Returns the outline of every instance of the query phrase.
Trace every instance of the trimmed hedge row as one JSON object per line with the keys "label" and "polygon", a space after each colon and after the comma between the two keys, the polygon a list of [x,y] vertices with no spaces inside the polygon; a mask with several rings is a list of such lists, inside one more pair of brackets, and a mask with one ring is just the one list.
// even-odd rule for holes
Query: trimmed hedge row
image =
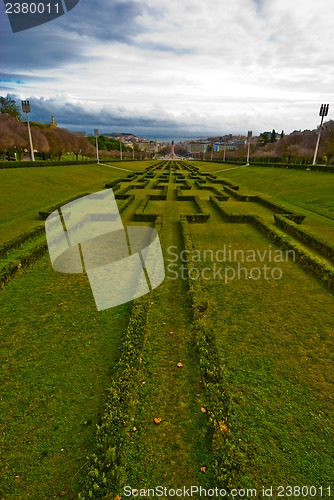
{"label": "trimmed hedge row", "polygon": [[[200,366],[204,387],[208,420],[208,429],[211,436],[211,443],[213,454],[213,462],[209,467],[213,469],[217,486],[228,489],[236,487],[242,464],[245,460],[240,449],[235,440],[232,430],[233,424],[231,399],[225,373],[225,365],[219,356],[215,338],[210,324],[206,318],[211,301],[202,279],[192,279],[195,264],[191,259],[187,259],[189,293],[191,300],[193,314],[195,339],[200,361]],[[180,218],[184,247],[190,254],[195,249],[189,225],[185,217]]]}
{"label": "trimmed hedge row", "polygon": [[[88,472],[84,486],[78,498],[82,500],[113,499],[127,483],[126,459],[131,446],[132,420],[135,410],[141,378],[141,372],[140,367],[147,322],[147,317],[151,301],[151,293],[134,301],[132,312],[123,340],[120,357],[115,369],[108,391],[108,397],[101,423],[97,425],[96,440],[96,450],[89,458]],[[155,229],[160,232],[163,225],[163,216],[158,216],[156,222]]]}
{"label": "trimmed hedge row", "polygon": [[224,186],[226,186],[234,190],[234,191],[238,191],[239,190],[239,186],[234,184],[229,181],[225,179],[212,179],[211,183],[212,182],[214,184],[221,184]]}
{"label": "trimmed hedge row", "polygon": [[252,223],[254,218],[254,216],[253,215],[241,214],[234,214],[227,208],[223,207],[219,204],[218,199],[216,196],[210,196],[210,200],[213,205],[217,208],[223,217],[227,222],[236,223]]}
{"label": "trimmed hedge row", "polygon": [[75,166],[75,165],[79,166],[82,165],[95,164],[98,162],[95,160],[87,160],[77,161],[73,160],[55,161],[37,161],[32,162],[32,161],[1,161],[0,164],[0,169],[15,168],[22,168],[39,167],[62,166]]}
{"label": "trimmed hedge row", "polygon": [[87,500],[107,498],[113,499],[127,483],[127,472],[125,466],[127,451],[130,447],[130,439],[134,400],[136,399],[139,385],[140,363],[140,357],[143,347],[150,296],[145,296],[135,301],[130,319],[124,337],[120,358],[116,365],[113,378],[108,389],[108,397],[104,413],[101,422],[97,427],[96,434],[96,449],[89,459],[88,471],[84,487],[78,497],[81,500]]}
{"label": "trimmed hedge row", "polygon": [[253,216],[253,224],[258,229],[270,240],[279,246],[285,249],[294,251],[295,259],[308,271],[310,271],[314,274],[330,288],[334,288],[334,266],[331,266],[303,247],[290,237],[277,229],[273,226],[271,226],[266,223],[258,216]]}
{"label": "trimmed hedge row", "polygon": [[107,188],[113,188],[113,190],[115,190],[119,188],[121,183],[130,183],[134,181],[138,176],[138,173],[132,173],[127,176],[127,177],[119,179],[115,179],[106,183],[105,186]]}
{"label": "trimmed hedge row", "polygon": [[135,198],[135,196],[133,195],[128,195],[127,198],[127,200],[120,206],[119,211],[120,214],[125,211],[128,206],[132,203]]}
{"label": "trimmed hedge row", "polygon": [[27,268],[35,262],[46,253],[47,249],[47,244],[48,243],[44,242],[27,251],[23,253],[18,257],[11,261],[3,267],[0,271],[0,288],[2,288],[11,280],[18,274]]}
{"label": "trimmed hedge row", "polygon": [[226,191],[228,193],[234,198],[240,201],[248,202],[253,201],[253,202],[258,200],[258,196],[256,195],[248,195],[242,194],[231,187],[227,186],[224,186],[224,191]]}
{"label": "trimmed hedge row", "polygon": [[133,215],[133,219],[138,222],[155,222],[158,216],[157,214],[151,214],[145,213],[146,208],[150,200],[150,196],[148,194],[140,203],[137,209],[134,213]]}
{"label": "trimmed hedge row", "polygon": [[71,202],[80,198],[92,194],[85,192],[87,193],[83,193],[76,195],[76,196],[57,204],[44,210],[39,211],[39,214],[42,220],[46,220],[49,215],[63,206]]}
{"label": "trimmed hedge row", "polygon": [[15,250],[19,248],[26,242],[33,239],[37,236],[41,235],[45,231],[44,224],[43,226],[39,226],[27,233],[24,233],[13,239],[0,245],[0,258],[5,257],[10,251]]}
{"label": "trimmed hedge row", "polygon": [[195,183],[196,187],[200,190],[204,190],[211,191],[215,196],[223,198],[225,200],[229,199],[229,196],[224,196],[221,190],[213,186],[200,184],[196,180]]}
{"label": "trimmed hedge row", "polygon": [[207,211],[205,206],[201,199],[197,196],[185,195],[179,195],[180,190],[176,192],[178,193],[178,201],[193,201],[196,205],[199,211],[199,212],[193,215],[185,214],[181,215],[182,218],[186,218],[187,221],[191,223],[206,223],[210,218],[210,213]]}
{"label": "trimmed hedge row", "polygon": [[168,186],[164,186],[161,193],[159,194],[153,194],[149,195],[150,200],[161,200],[163,201],[167,199],[168,190]]}
{"label": "trimmed hedge row", "polygon": [[317,238],[311,234],[303,230],[296,226],[296,224],[285,216],[278,215],[274,215],[275,222],[277,226],[281,228],[311,248],[315,250],[325,257],[330,259],[334,259],[334,247],[328,243]]}

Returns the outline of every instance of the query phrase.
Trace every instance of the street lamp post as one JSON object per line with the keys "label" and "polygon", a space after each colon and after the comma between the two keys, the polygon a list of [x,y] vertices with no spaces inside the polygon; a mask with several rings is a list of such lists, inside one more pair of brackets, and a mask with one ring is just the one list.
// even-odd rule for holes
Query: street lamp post
{"label": "street lamp post", "polygon": [[94,129],[94,133],[96,141],[96,151],[97,163],[100,163],[99,158],[98,141],[98,137],[99,133],[98,129]]}
{"label": "street lamp post", "polygon": [[120,160],[123,160],[123,156],[122,145],[122,135],[121,133],[120,140]]}
{"label": "street lamp post", "polygon": [[252,136],[252,131],[248,131],[247,141],[248,145],[247,154],[247,160],[246,165],[249,166],[250,156],[250,145],[251,141],[250,140]]}
{"label": "street lamp post", "polygon": [[322,104],[320,108],[319,115],[320,117],[321,115],[321,121],[319,129],[317,141],[314,155],[313,162],[313,166],[316,165],[316,162],[318,151],[322,129],[324,117],[328,115],[329,105],[330,104]]}
{"label": "street lamp post", "polygon": [[31,132],[29,119],[30,107],[30,102],[26,100],[25,101],[21,101],[22,106],[22,110],[25,114],[26,112],[28,131],[30,147],[30,151],[31,161],[35,161],[33,145]]}

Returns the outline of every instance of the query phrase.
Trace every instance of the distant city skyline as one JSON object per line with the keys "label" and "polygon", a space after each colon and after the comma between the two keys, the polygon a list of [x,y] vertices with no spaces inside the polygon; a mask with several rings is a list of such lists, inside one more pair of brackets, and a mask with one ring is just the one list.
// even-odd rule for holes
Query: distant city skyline
{"label": "distant city skyline", "polygon": [[[293,3],[289,0],[211,0],[205,3],[198,0],[99,0],[94,3],[83,0],[71,12],[49,23],[26,31],[12,34],[3,3],[0,4],[0,42],[2,47],[0,81],[0,95],[9,95],[17,100],[30,99],[32,120],[47,122],[53,114],[59,126],[75,131],[112,130],[126,130],[137,135],[153,137],[204,137],[229,133],[246,135],[249,129],[255,134],[273,129],[290,133],[294,130],[315,129],[319,123],[319,108],[321,103],[332,103],[334,95],[334,57],[331,40],[334,12],[332,0],[297,0]],[[327,119],[331,119],[331,108]]]}

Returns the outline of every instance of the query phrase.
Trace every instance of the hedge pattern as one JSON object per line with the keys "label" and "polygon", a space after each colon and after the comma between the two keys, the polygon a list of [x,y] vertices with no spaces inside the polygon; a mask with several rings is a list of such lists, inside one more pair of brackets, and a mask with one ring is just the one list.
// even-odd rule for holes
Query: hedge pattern
{"label": "hedge pattern", "polygon": [[[211,467],[213,468],[217,486],[229,489],[236,486],[245,458],[240,446],[236,445],[233,433],[233,425],[232,408],[228,385],[226,379],[226,367],[219,355],[215,337],[209,323],[206,318],[211,299],[201,279],[190,279],[193,275],[192,270],[195,264],[191,259],[187,259],[189,293],[191,300],[193,315],[195,338],[200,360],[200,366],[205,393],[209,435],[212,436],[211,443],[214,458]],[[185,251],[191,252],[195,249],[189,225],[186,218],[181,216],[180,220]]]}
{"label": "hedge pattern", "polygon": [[[132,312],[123,340],[120,357],[115,368],[108,392],[108,397],[103,416],[96,432],[96,447],[93,454],[88,459],[88,471],[85,484],[79,496],[79,500],[113,499],[127,483],[126,457],[130,446],[132,426],[131,424],[135,409],[136,402],[139,398],[138,391],[140,384],[140,367],[146,329],[148,312],[152,300],[151,293],[134,301]],[[155,227],[159,234],[163,226],[163,216],[158,216]]]}

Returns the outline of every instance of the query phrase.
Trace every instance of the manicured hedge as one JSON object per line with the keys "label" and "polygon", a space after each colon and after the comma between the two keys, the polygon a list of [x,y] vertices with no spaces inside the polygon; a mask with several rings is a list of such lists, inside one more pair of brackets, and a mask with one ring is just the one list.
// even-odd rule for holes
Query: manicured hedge
{"label": "manicured hedge", "polygon": [[37,245],[31,249],[23,253],[19,256],[7,263],[0,271],[0,288],[2,288],[18,274],[23,271],[35,262],[46,253],[47,249],[47,245],[46,241],[42,243]]}
{"label": "manicured hedge", "polygon": [[76,166],[94,164],[98,162],[95,160],[85,160],[81,161],[67,160],[62,161],[33,161],[35,162],[29,161],[0,161],[0,169],[17,168],[45,167],[56,166]]}
{"label": "manicured hedge", "polygon": [[[192,305],[195,338],[200,360],[200,366],[205,393],[206,407],[208,418],[208,427],[214,459],[210,467],[214,470],[215,482],[218,487],[229,489],[236,486],[238,477],[245,459],[241,450],[240,444],[236,442],[233,433],[233,423],[231,399],[225,373],[225,362],[220,358],[215,338],[210,323],[207,319],[207,312],[210,307],[211,299],[206,289],[202,279],[192,279],[195,264],[191,259],[187,259],[189,293]],[[191,253],[195,249],[189,225],[185,217],[181,217],[181,227],[185,251]]]}
{"label": "manicured hedge", "polygon": [[234,190],[234,191],[238,191],[239,190],[239,186],[234,184],[229,181],[225,179],[213,179],[211,182],[215,184],[221,184],[224,186],[226,186]]}
{"label": "manicured hedge", "polygon": [[296,260],[307,270],[312,272],[330,288],[334,288],[334,267],[323,261],[312,252],[308,250],[299,243],[273,226],[271,226],[264,222],[260,217],[254,216],[253,218],[253,222],[256,228],[260,230],[270,240],[285,249],[294,251]]}
{"label": "manicured hedge", "polygon": [[228,186],[224,186],[224,191],[225,191],[231,195],[234,198],[240,201],[250,202],[251,201],[258,201],[258,196],[256,195],[249,195],[243,194]]}
{"label": "manicured hedge", "polygon": [[[127,472],[125,464],[131,446],[132,418],[135,412],[135,407],[139,397],[139,390],[141,378],[140,366],[147,324],[147,317],[152,298],[150,293],[133,301],[133,307],[130,319],[123,340],[120,357],[116,365],[108,391],[108,396],[101,422],[97,427],[95,449],[88,461],[88,471],[85,483],[78,498],[80,500],[114,499],[127,483]],[[156,220],[155,228],[159,233],[163,225],[163,217],[159,216]]]}
{"label": "manicured hedge", "polygon": [[252,223],[253,221],[254,216],[253,215],[241,214],[233,214],[228,208],[224,207],[222,207],[218,201],[218,198],[215,196],[210,196],[210,200],[212,204],[216,207],[222,216],[227,222],[236,223]]}
{"label": "manicured hedge", "polygon": [[39,216],[40,214],[41,219],[46,220],[49,215],[53,212],[59,209],[60,207],[80,198],[88,195],[92,193],[83,193],[76,195],[76,196],[64,201],[46,209],[39,211]]}
{"label": "manicured hedge", "polygon": [[135,197],[134,195],[128,195],[126,201],[120,206],[119,211],[120,214],[124,212],[127,207],[134,201]]}
{"label": "manicured hedge", "polygon": [[286,216],[274,215],[275,222],[277,226],[281,228],[311,248],[315,250],[325,257],[330,259],[334,259],[334,247],[328,243],[318,238],[304,230],[296,226],[296,224],[292,221],[288,220]]}
{"label": "manicured hedge", "polygon": [[15,250],[19,248],[27,241],[32,240],[37,236],[41,235],[45,230],[44,225],[37,227],[31,231],[27,233],[24,233],[14,239],[11,240],[0,245],[0,258],[2,258],[6,256],[10,251]]}
{"label": "manicured hedge", "polygon": [[138,222],[155,222],[158,216],[157,214],[151,214],[145,213],[146,208],[150,200],[150,196],[148,194],[140,203],[136,211],[133,216],[133,219]]}

